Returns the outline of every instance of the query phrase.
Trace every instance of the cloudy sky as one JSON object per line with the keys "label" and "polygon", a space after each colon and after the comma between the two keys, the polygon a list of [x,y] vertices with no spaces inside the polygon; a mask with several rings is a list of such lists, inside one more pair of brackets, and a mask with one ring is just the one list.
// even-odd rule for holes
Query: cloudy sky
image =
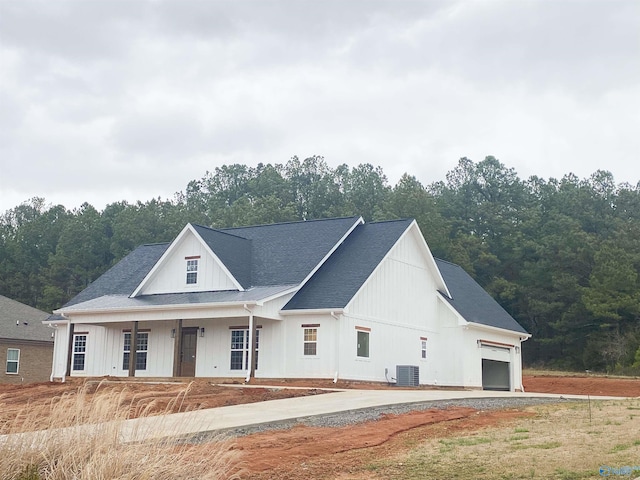
{"label": "cloudy sky", "polygon": [[329,165],[370,163],[383,168],[392,185],[407,171],[425,184],[441,180],[463,155],[477,162],[492,154],[524,178],[533,175],[558,178],[571,171],[584,179],[600,168],[611,171],[618,183],[640,181],[640,4],[638,0],[513,0],[278,1],[132,0],[122,1],[0,0],[0,213],[36,195],[73,209],[86,201],[100,209],[110,202],[170,198],[190,181],[223,164],[285,163],[292,156],[323,155]]}

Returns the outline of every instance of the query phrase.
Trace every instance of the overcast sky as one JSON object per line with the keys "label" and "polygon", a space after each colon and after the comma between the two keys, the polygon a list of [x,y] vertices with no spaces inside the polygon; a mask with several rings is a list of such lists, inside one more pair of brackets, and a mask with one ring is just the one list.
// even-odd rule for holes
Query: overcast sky
{"label": "overcast sky", "polygon": [[477,162],[492,154],[524,178],[534,175],[559,178],[571,171],[583,179],[599,169],[610,170],[618,183],[640,181],[640,0],[372,1],[269,1],[139,0],[117,1],[0,0],[0,213],[36,195],[73,209],[86,201],[101,209],[110,202],[168,198],[222,164],[285,163],[292,156],[322,155],[330,165],[370,163],[383,168],[392,185],[406,171],[425,184],[441,180],[463,155]]}

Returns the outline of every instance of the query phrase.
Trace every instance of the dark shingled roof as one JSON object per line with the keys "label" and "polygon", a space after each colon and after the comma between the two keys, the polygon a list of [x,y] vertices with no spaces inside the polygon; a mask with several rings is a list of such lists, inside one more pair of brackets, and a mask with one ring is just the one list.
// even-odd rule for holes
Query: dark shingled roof
{"label": "dark shingled roof", "polygon": [[257,287],[242,291],[234,290],[175,293],[143,295],[132,298],[126,295],[106,295],[66,308],[65,312],[71,313],[85,310],[102,311],[118,309],[123,309],[172,305],[221,303],[237,303],[258,301],[270,296],[280,294],[290,289],[293,286],[268,286],[264,287]]}
{"label": "dark shingled roof", "polygon": [[451,294],[452,298],[441,292],[443,296],[466,321],[503,329],[527,334],[526,330],[520,325],[467,273],[458,265],[436,258],[436,263]]}
{"label": "dark shingled roof", "polygon": [[105,295],[130,295],[141,282],[168,248],[170,244],[168,243],[156,244],[142,245],[131,252],[67,303],[65,307],[87,301]]}
{"label": "dark shingled roof", "polygon": [[194,228],[209,247],[218,257],[234,277],[245,289],[251,287],[251,273],[252,241],[248,239],[218,230],[198,225],[193,225]]}
{"label": "dark shingled roof", "polygon": [[41,323],[48,317],[47,313],[37,309],[0,295],[0,339],[41,341],[54,342],[51,336],[52,330]]}
{"label": "dark shingled roof", "polygon": [[294,296],[282,310],[344,308],[349,302],[389,251],[411,224],[413,220],[395,220],[397,221],[378,222],[359,225],[310,280]]}
{"label": "dark shingled roof", "polygon": [[302,282],[357,221],[360,217],[347,217],[256,226],[222,229],[223,232],[251,240],[252,250],[251,282],[255,286],[281,285],[298,284]]}
{"label": "dark shingled roof", "polygon": [[[255,286],[297,285],[305,279],[317,265],[354,225],[360,217],[342,218],[295,222],[217,230],[193,224],[196,231],[245,289]],[[170,243],[139,246],[72,299],[62,308],[67,307],[108,295],[131,295],[168,248]],[[52,315],[49,320],[61,319],[60,315]]]}

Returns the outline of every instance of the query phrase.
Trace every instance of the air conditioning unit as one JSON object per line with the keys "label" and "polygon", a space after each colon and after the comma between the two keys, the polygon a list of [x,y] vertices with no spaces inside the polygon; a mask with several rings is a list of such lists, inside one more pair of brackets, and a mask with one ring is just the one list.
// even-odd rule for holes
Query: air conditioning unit
{"label": "air conditioning unit", "polygon": [[419,386],[419,367],[411,365],[396,365],[396,386]]}

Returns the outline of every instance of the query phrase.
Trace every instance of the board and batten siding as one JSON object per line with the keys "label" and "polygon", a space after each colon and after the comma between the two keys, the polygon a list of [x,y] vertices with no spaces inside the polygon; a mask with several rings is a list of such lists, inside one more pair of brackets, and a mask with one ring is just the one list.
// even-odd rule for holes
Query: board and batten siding
{"label": "board and batten siding", "polygon": [[[464,347],[467,354],[465,364],[465,376],[466,386],[482,388],[482,358],[493,358],[500,361],[509,361],[510,365],[510,380],[511,390],[522,389],[521,348],[520,336],[516,333],[492,331],[470,324],[468,329],[464,330]],[[478,343],[479,339],[498,344],[505,344],[504,348],[508,348],[508,351],[496,353],[494,358],[487,350],[480,347]],[[505,346],[510,344],[510,348]]]}
{"label": "board and batten siding", "polygon": [[[163,261],[162,266],[152,276],[139,294],[154,294],[184,292],[192,292],[226,290],[238,290],[236,286],[228,275],[221,267],[205,246],[190,230],[184,236]],[[197,284],[186,284],[186,257],[198,257]]]}
{"label": "board and batten siding", "polygon": [[[336,372],[337,350],[340,340],[337,336],[339,321],[329,314],[303,315],[287,317],[279,330],[279,342],[286,347],[281,349],[282,363],[284,367],[283,372],[284,376],[292,378],[321,378],[328,379],[333,378]],[[317,329],[316,355],[304,355],[304,328]]]}
{"label": "board and batten siding", "polygon": [[[396,376],[396,365],[416,365],[420,367],[420,383],[431,383],[438,370],[438,340],[439,336],[437,298],[437,282],[419,230],[414,224],[396,244],[348,305],[341,324],[340,378],[384,382]],[[370,358],[357,358],[357,327],[370,328]],[[421,338],[427,338],[427,359],[421,359]]]}
{"label": "board and batten siding", "polygon": [[391,323],[401,326],[413,326],[433,331],[437,328],[436,307],[437,284],[429,267],[427,257],[424,253],[417,232],[412,227],[391,250],[347,307],[349,314]]}

